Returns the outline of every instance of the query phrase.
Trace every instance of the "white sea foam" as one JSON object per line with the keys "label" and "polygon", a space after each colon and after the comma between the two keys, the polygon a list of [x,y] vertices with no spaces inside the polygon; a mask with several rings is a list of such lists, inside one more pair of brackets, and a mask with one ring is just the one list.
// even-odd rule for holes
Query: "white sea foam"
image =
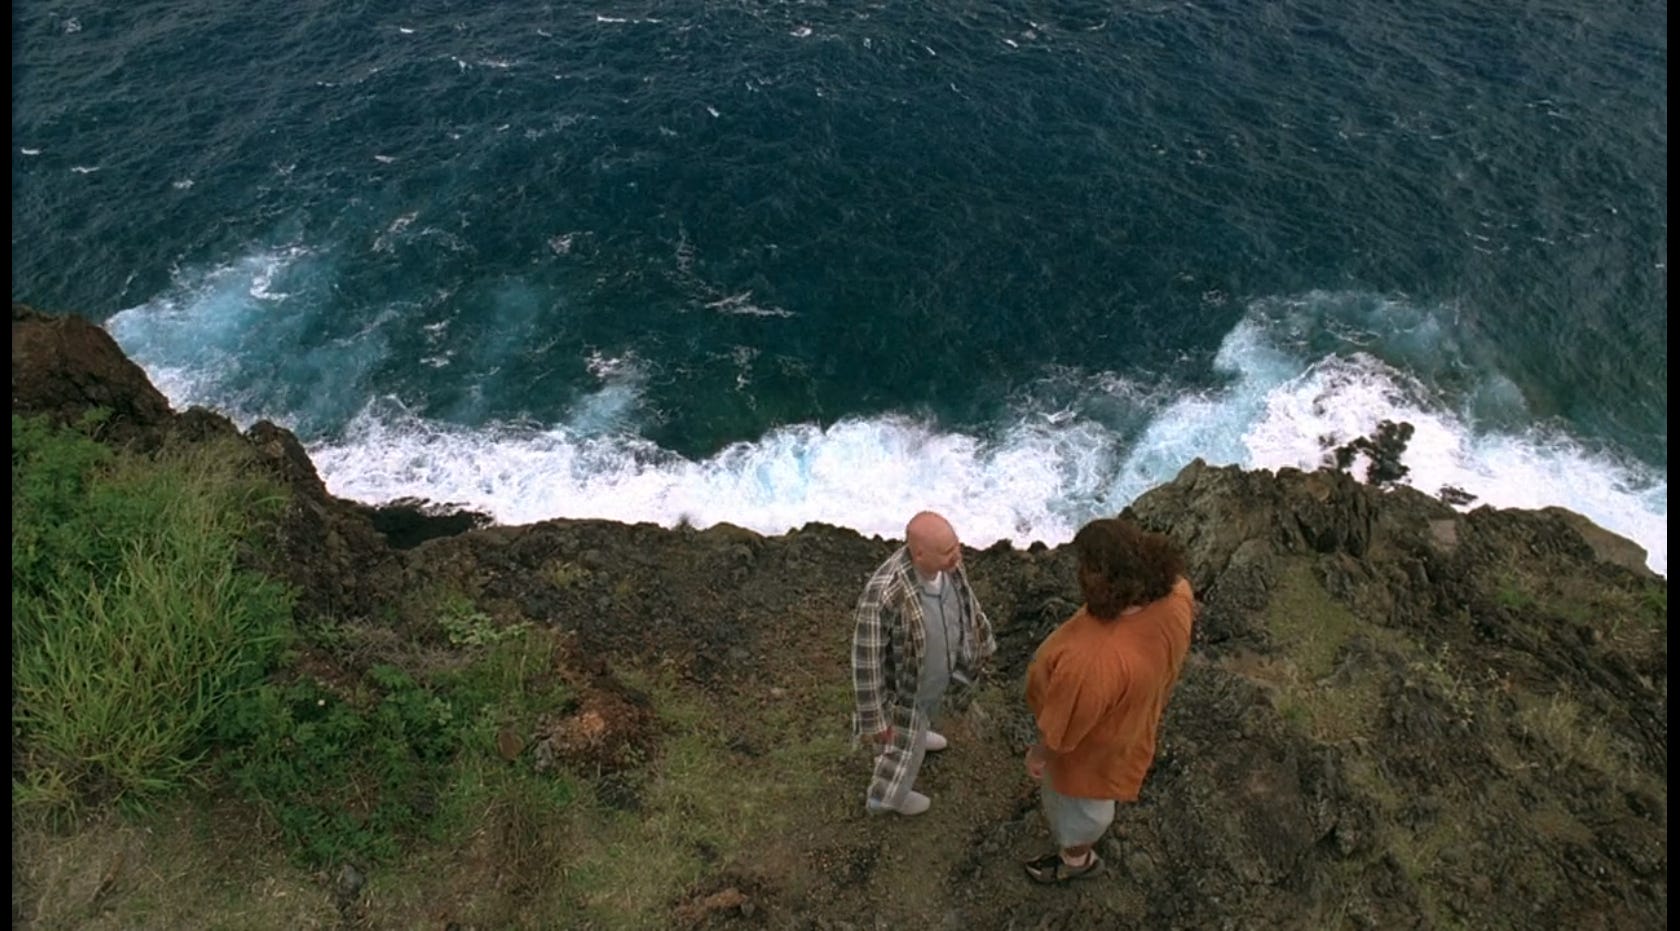
{"label": "white sea foam", "polygon": [[[1082,378],[1089,386],[1079,404],[1029,408],[989,441],[901,416],[784,427],[698,462],[678,457],[636,436],[631,418],[639,385],[598,360],[591,367],[608,382],[565,423],[544,430],[503,424],[470,431],[429,424],[386,402],[364,410],[343,439],[313,450],[330,487],[349,497],[378,501],[410,496],[467,504],[513,524],[560,516],[706,525],[724,520],[772,534],[817,520],[889,537],[900,532],[905,515],[926,506],[947,512],[973,545],[1065,541],[1085,518],[1115,511],[1146,490],[1170,479],[1193,458],[1267,469],[1320,466],[1332,447],[1373,431],[1385,419],[1409,421],[1416,429],[1403,460],[1410,468],[1406,483],[1432,494],[1450,485],[1477,497],[1474,505],[1571,508],[1647,547],[1651,568],[1666,573],[1666,474],[1590,450],[1565,435],[1533,429],[1520,433],[1480,432],[1417,381],[1369,354],[1334,355],[1303,363],[1280,341],[1276,321],[1262,316],[1247,319],[1226,338],[1215,364],[1232,377],[1220,390],[1167,394],[1114,375]],[[1134,427],[1101,413],[1104,404],[1130,408]]]}
{"label": "white sea foam", "polygon": [[[1429,387],[1368,353],[1357,352],[1305,360],[1281,347],[1278,316],[1252,313],[1225,338],[1215,364],[1234,377],[1224,390],[1180,397],[1165,405],[1127,452],[1112,500],[1127,501],[1165,479],[1192,457],[1262,469],[1319,467],[1333,448],[1374,431],[1383,420],[1410,422],[1415,431],[1401,460],[1410,470],[1403,483],[1435,495],[1448,485],[1477,497],[1470,506],[1534,508],[1556,505],[1574,510],[1646,547],[1651,568],[1666,575],[1666,473],[1615,455],[1592,451],[1562,432],[1533,426],[1517,432],[1476,428],[1470,415],[1447,402]],[[1508,404],[1509,381],[1490,372],[1460,406]]]}
{"label": "white sea foam", "polygon": [[902,419],[843,421],[825,429],[804,425],[776,429],[756,442],[736,444],[703,461],[685,460],[633,435],[593,430],[632,401],[621,386],[607,388],[578,412],[577,425],[541,430],[504,425],[478,430],[453,429],[419,419],[388,399],[369,406],[353,423],[344,440],[312,448],[310,452],[334,493],[372,502],[414,495],[490,511],[500,522],[523,523],[561,515],[704,526],[726,521],[775,534],[817,520],[886,536],[900,535],[906,515],[929,506],[949,514],[970,542],[982,545],[999,539],[1060,541],[1071,535],[1076,515],[1058,513],[1056,489],[1079,477],[1057,457],[1058,437],[1044,433],[989,447],[968,436],[940,432],[924,424]]}
{"label": "white sea foam", "polygon": [[[1231,389],[1161,402],[1135,437],[1070,410],[1038,411],[987,441],[907,418],[849,419],[827,427],[786,426],[697,462],[661,450],[632,432],[640,382],[598,362],[606,383],[561,425],[546,429],[504,424],[472,430],[430,424],[388,400],[367,407],[342,439],[311,450],[329,486],[338,494],[371,502],[416,496],[466,505],[513,524],[561,516],[704,525],[725,521],[773,534],[817,520],[889,537],[899,533],[906,515],[925,507],[945,511],[972,545],[1066,541],[1084,519],[1115,511],[1195,458],[1259,468],[1316,467],[1324,460],[1327,439],[1339,443],[1370,432],[1381,419],[1406,419],[1417,429],[1404,460],[1411,468],[1408,483],[1432,493],[1449,484],[1478,497],[1477,504],[1532,508],[1555,504],[1571,508],[1646,546],[1654,570],[1666,573],[1666,477],[1589,452],[1566,438],[1539,434],[1477,436],[1458,418],[1411,403],[1405,379],[1369,357],[1324,363],[1293,375],[1269,368],[1265,352],[1229,360],[1246,367]],[[1097,391],[1120,390],[1147,404],[1134,385],[1112,379]]]}
{"label": "white sea foam", "polygon": [[1322,437],[1338,445],[1371,432],[1382,419],[1411,422],[1415,431],[1401,460],[1410,470],[1403,483],[1433,494],[1450,485],[1478,497],[1472,504],[1519,508],[1567,507],[1647,547],[1651,568],[1666,574],[1666,475],[1607,454],[1593,452],[1563,433],[1534,427],[1517,434],[1476,432],[1462,417],[1417,403],[1419,387],[1370,357],[1320,362],[1266,394],[1263,414],[1243,433],[1244,464],[1269,469],[1287,466],[1314,468],[1324,460]]}
{"label": "white sea foam", "polygon": [[[1085,519],[1113,512],[1195,459],[1254,468],[1317,467],[1334,446],[1373,431],[1381,420],[1406,420],[1416,428],[1402,461],[1411,469],[1405,482],[1432,495],[1448,485],[1476,496],[1475,506],[1567,507],[1646,547],[1652,569],[1666,574],[1666,471],[1589,447],[1555,428],[1494,426],[1524,419],[1483,417],[1478,410],[1520,413],[1520,391],[1493,371],[1446,391],[1393,361],[1464,352],[1432,315],[1362,300],[1323,314],[1337,299],[1320,295],[1257,306],[1225,337],[1214,363],[1225,379],[1216,387],[1188,390],[1166,378],[1145,383],[1118,374],[1057,370],[981,437],[903,415],[784,426],[701,459],[683,458],[641,436],[651,364],[631,354],[595,353],[584,361],[597,384],[553,424],[491,423],[471,428],[437,423],[390,397],[369,401],[310,450],[327,485],[336,493],[370,503],[415,496],[484,510],[506,524],[577,516],[702,526],[724,521],[775,534],[817,520],[889,537],[900,535],[906,515],[927,507],[948,513],[969,544],[1065,542]],[[272,319],[278,293],[270,287],[305,253],[285,250],[251,257],[193,278],[162,298],[116,315],[107,326],[174,403],[212,405],[245,424],[261,416],[292,425],[313,415],[306,402],[253,395],[242,369],[274,355],[289,331]],[[381,360],[376,337],[361,333],[349,347],[299,364],[329,382],[306,397],[354,395],[357,374]],[[429,331],[428,365],[445,365],[450,357],[442,326]],[[1379,341],[1359,332],[1361,314],[1397,325]],[[1323,333],[1342,331],[1328,352]],[[752,354],[734,358],[745,374]]]}

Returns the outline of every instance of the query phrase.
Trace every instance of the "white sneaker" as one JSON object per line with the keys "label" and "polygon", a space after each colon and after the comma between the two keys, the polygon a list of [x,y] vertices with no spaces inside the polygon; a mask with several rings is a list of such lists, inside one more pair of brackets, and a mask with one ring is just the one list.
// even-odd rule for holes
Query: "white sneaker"
{"label": "white sneaker", "polygon": [[903,801],[896,807],[870,802],[867,807],[869,814],[876,815],[891,812],[906,816],[914,816],[926,812],[931,806],[931,799],[922,793],[911,791],[906,794]]}
{"label": "white sneaker", "polygon": [[931,806],[931,799],[924,794],[910,790],[906,795],[904,799],[896,808],[897,813],[906,816],[914,816],[926,812]]}
{"label": "white sneaker", "polygon": [[948,746],[948,740],[942,735],[936,732],[930,730],[925,733],[923,745],[926,750],[935,752],[945,750]]}

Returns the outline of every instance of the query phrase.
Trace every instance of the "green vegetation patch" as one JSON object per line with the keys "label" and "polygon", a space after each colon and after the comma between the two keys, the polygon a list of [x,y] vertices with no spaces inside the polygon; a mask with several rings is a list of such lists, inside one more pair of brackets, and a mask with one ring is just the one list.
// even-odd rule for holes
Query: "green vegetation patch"
{"label": "green vegetation patch", "polygon": [[521,799],[538,799],[543,806],[565,807],[577,792],[571,783],[534,771],[528,757],[511,765],[504,757],[518,755],[541,714],[563,707],[570,694],[566,683],[555,673],[553,633],[520,626],[484,629],[462,665],[424,681],[392,665],[375,666],[351,688],[331,688],[311,678],[267,684],[242,699],[224,721],[218,737],[225,748],[221,767],[243,794],[272,814],[286,840],[306,864],[389,862],[411,839],[426,836],[438,839],[482,821],[524,817],[517,812]]}
{"label": "green vegetation patch", "polygon": [[[706,878],[763,854],[792,826],[833,795],[837,763],[849,755],[843,723],[850,685],[826,682],[814,692],[792,689],[780,696],[711,691],[696,686],[671,668],[615,668],[609,675],[650,700],[658,739],[620,768],[606,771],[580,765],[539,774],[531,747],[507,759],[491,747],[491,734],[506,729],[506,715],[515,713],[513,698],[486,706],[443,797],[435,832],[373,875],[365,897],[367,921],[375,926],[414,927],[443,911],[464,924],[481,927],[581,927],[631,929],[672,927],[672,909]],[[458,694],[514,695],[477,663],[447,686]],[[509,653],[497,675],[517,676],[520,662]],[[592,707],[587,701],[564,705],[570,714]]]}
{"label": "green vegetation patch", "polygon": [[1568,760],[1605,775],[1615,786],[1626,786],[1638,780],[1637,770],[1611,729],[1598,720],[1598,716],[1586,710],[1577,702],[1561,693],[1542,698],[1523,692],[1517,694],[1518,707],[1516,720],[1522,733],[1540,746]]}
{"label": "green vegetation patch", "polygon": [[1381,684],[1372,678],[1338,687],[1304,685],[1286,690],[1279,696],[1278,709],[1286,720],[1318,740],[1330,743],[1337,743],[1368,736],[1377,710],[1382,701]]}
{"label": "green vegetation patch", "polygon": [[1382,699],[1382,683],[1376,667],[1363,671],[1338,669],[1346,651],[1359,640],[1370,650],[1393,645],[1394,638],[1378,628],[1361,624],[1351,611],[1331,597],[1315,577],[1309,561],[1293,561],[1282,566],[1267,606],[1266,625],[1282,662],[1270,664],[1267,679],[1279,688],[1278,707],[1284,718],[1321,741],[1338,742],[1368,736]]}
{"label": "green vegetation patch", "polygon": [[1281,569],[1267,606],[1266,623],[1275,644],[1293,660],[1305,681],[1315,681],[1331,674],[1341,652],[1359,629],[1358,621],[1348,609],[1332,598],[1314,576],[1311,564],[1305,561],[1291,561]]}
{"label": "green vegetation patch", "polygon": [[1609,645],[1640,655],[1654,653],[1665,646],[1667,619],[1666,580],[1655,578],[1627,578],[1614,580],[1570,574],[1544,574],[1527,567],[1507,565],[1493,582],[1492,599],[1499,605],[1516,612],[1558,618],[1596,630]]}
{"label": "green vegetation patch", "polygon": [[278,653],[290,622],[291,596],[282,586],[241,566],[241,556],[286,502],[281,489],[250,477],[249,453],[236,442],[202,444],[152,455],[113,451],[95,442],[83,431],[12,416],[12,645],[14,765],[13,810],[65,809],[93,800],[135,801],[182,786],[207,750],[213,723],[226,704],[258,684]]}
{"label": "green vegetation patch", "polygon": [[834,761],[847,755],[848,736],[832,723],[844,719],[845,695],[831,689],[816,701],[789,698],[744,708],[745,696],[729,696],[723,701],[682,684],[674,676],[628,672],[623,677],[650,694],[665,735],[658,758],[646,767],[635,812],[598,805],[581,812],[574,837],[578,849],[565,868],[567,898],[587,920],[606,928],[658,927],[676,895],[692,885],[714,863],[726,864],[753,853],[749,845],[773,839],[828,790]]}

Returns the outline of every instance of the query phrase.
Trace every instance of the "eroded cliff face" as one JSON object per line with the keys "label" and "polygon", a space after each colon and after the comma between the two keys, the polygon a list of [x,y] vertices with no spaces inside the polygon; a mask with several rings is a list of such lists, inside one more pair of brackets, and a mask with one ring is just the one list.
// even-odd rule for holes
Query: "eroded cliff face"
{"label": "eroded cliff face", "polygon": [[[866,576],[897,544],[818,524],[772,538],[724,525],[701,530],[574,520],[491,528],[469,515],[429,516],[421,505],[381,510],[331,498],[291,434],[262,423],[242,435],[294,497],[272,549],[253,557],[300,590],[299,619],[340,631],[286,674],[352,682],[377,662],[418,669],[447,662],[432,600],[442,591],[465,593],[490,624],[530,624],[560,633],[554,673],[573,684],[573,701],[505,739],[503,755],[538,754],[593,781],[601,805],[652,818],[675,771],[667,754],[684,733],[661,704],[694,704],[722,735],[711,760],[746,792],[773,784],[786,810],[664,903],[670,926],[853,928],[912,926],[994,928],[1662,927],[1666,919],[1666,581],[1649,575],[1639,548],[1566,511],[1459,511],[1410,489],[1377,490],[1337,471],[1261,473],[1194,463],[1127,509],[1133,519],[1184,544],[1201,605],[1192,656],[1164,721],[1158,757],[1141,801],[1124,812],[1102,848],[1109,874],[1066,891],[1031,887],[1017,865],[1048,845],[1019,756],[1035,735],[1020,698],[1020,679],[1037,643],[1077,607],[1071,552],[995,546],[966,558],[1001,645],[979,713],[949,724],[954,747],[928,763],[920,784],[936,801],[932,812],[913,821],[864,817],[865,759],[846,751],[851,607]],[[73,421],[94,406],[110,412],[103,437],[148,448],[240,433],[213,412],[175,413],[101,330],[75,318],[49,318],[13,305],[13,411]],[[505,860],[494,883],[472,868],[440,879],[430,916],[502,915],[508,924],[541,925],[522,903],[553,877]],[[339,912],[349,925],[396,926],[413,917],[385,900],[339,895]]]}

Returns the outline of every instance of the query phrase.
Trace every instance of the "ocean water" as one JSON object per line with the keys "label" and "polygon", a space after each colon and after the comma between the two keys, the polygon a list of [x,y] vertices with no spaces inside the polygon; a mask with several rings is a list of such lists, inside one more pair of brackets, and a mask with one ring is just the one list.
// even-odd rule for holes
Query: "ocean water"
{"label": "ocean water", "polygon": [[482,509],[509,523],[563,516],[742,525],[773,534],[816,520],[895,537],[915,509],[943,509],[969,544],[1064,542],[1085,519],[1114,511],[1196,458],[1261,468],[1317,466],[1330,448],[1397,417],[1414,423],[1407,482],[1431,494],[1450,484],[1496,506],[1566,506],[1640,542],[1666,574],[1666,4],[1640,2],[991,2],[804,2],[392,3],[21,0],[13,5],[12,298],[103,324],[178,406],[196,404],[297,430],[333,492],[370,502],[415,496]]}

